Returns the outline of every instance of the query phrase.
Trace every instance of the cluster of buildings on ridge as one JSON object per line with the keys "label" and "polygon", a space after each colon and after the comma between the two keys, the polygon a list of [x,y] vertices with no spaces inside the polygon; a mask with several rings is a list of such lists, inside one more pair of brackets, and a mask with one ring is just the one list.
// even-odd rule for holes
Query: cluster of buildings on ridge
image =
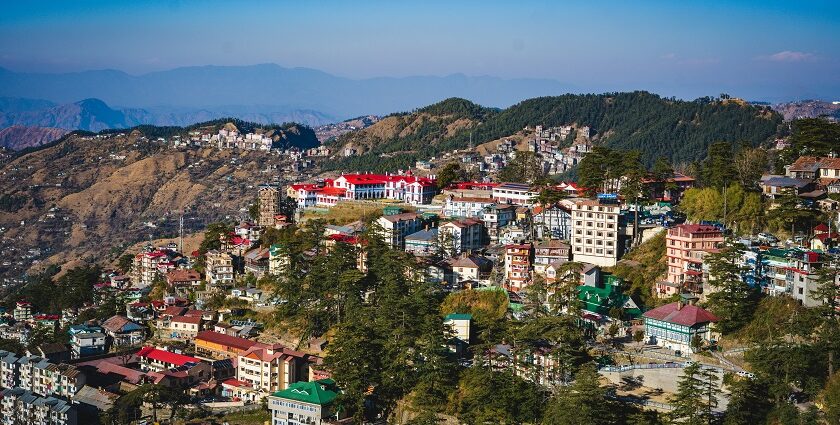
{"label": "cluster of buildings on ridge", "polygon": [[[340,391],[321,365],[326,339],[313,339],[296,350],[279,343],[259,342],[263,325],[243,316],[241,308],[207,309],[208,300],[221,295],[259,309],[278,302],[259,288],[242,286],[244,275],[262,276],[281,273],[287,261],[284,246],[260,246],[263,231],[290,225],[290,219],[279,211],[283,196],[294,199],[299,209],[330,208],[342,202],[387,201],[374,226],[388,245],[411,254],[424,271],[423,278],[449,291],[468,289],[505,292],[515,315],[523,313],[523,292],[539,278],[550,284],[579,273],[577,292],[582,321],[594,332],[604,332],[613,323],[635,322],[644,328],[645,342],[688,354],[713,340],[714,315],[695,304],[712,293],[706,256],[719,250],[725,239],[725,229],[718,223],[681,223],[670,208],[695,181],[679,173],[667,182],[642,181],[655,203],[638,208],[607,192],[590,199],[575,183],[561,183],[549,189],[562,193],[562,199],[545,205],[538,203],[539,190],[522,183],[460,182],[439,190],[434,176],[418,177],[407,171],[394,174],[346,174],[319,182],[287,185],[265,184],[258,186],[259,211],[255,220],[239,223],[229,235],[220,235],[220,248],[206,252],[203,273],[194,269],[197,253],[185,254],[178,244],[150,247],[135,255],[130,273],[107,272],[94,288],[97,304],[116,298],[126,309],[115,316],[79,323],[78,314],[90,305],[48,314],[35,312],[32,303],[21,300],[0,325],[0,337],[27,342],[34,331],[68,326],[69,344],[43,344],[22,355],[0,351],[0,412],[40,424],[81,424],[113,405],[119,394],[149,382],[179,389],[197,399],[211,397],[248,404],[266,399],[274,424],[319,423],[342,419],[334,403]],[[796,248],[765,235],[739,241],[747,248],[741,258],[744,279],[767,294],[791,296],[806,306],[815,306],[816,272],[831,259],[840,233],[821,223]],[[646,311],[624,292],[622,279],[604,270],[618,264],[629,247],[665,231],[666,276],[654,285],[655,295],[680,300]],[[786,169],[786,176],[764,176],[759,184],[768,199],[792,193],[832,210],[837,207],[827,196],[840,181],[840,162],[832,158],[802,157]],[[567,378],[554,375],[553,359],[546,346],[521,354],[502,344],[489,349],[495,368],[512,366],[517,374],[540,384],[555,384]],[[585,146],[554,149],[577,128],[539,128],[532,149],[572,165]],[[342,242],[358,246],[357,268],[366,272],[367,259],[361,235],[368,225],[359,221],[342,225],[327,225],[324,236],[327,248]],[[453,331],[452,350],[465,355],[472,339],[472,316],[455,313],[444,318]],[[167,294],[160,299],[147,299],[153,286],[164,281]],[[146,344],[153,337],[157,345]]]}

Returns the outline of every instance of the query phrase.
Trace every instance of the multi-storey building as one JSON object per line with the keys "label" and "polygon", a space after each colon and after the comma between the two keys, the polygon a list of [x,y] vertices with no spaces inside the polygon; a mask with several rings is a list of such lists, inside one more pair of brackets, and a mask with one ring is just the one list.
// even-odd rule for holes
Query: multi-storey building
{"label": "multi-storey building", "polygon": [[698,294],[703,292],[704,273],[703,268],[703,258],[705,254],[715,249],[724,242],[724,237],[721,229],[712,225],[690,224],[683,224],[668,229],[666,236],[667,275],[666,283],[656,283],[657,293],[661,296],[670,296],[676,293],[687,292]]}
{"label": "multi-storey building", "polygon": [[694,340],[697,335],[706,343],[711,339],[710,325],[718,321],[717,317],[704,309],[696,306],[690,301],[682,300],[680,301],[664,305],[648,311],[643,314],[645,326],[645,336],[648,343],[658,345],[672,350],[676,350],[692,354],[695,350]]}
{"label": "multi-storey building", "polygon": [[422,221],[417,213],[403,213],[398,214],[383,216],[377,219],[377,223],[382,230],[382,236],[385,242],[394,248],[400,249],[404,249],[405,237],[422,229]]}
{"label": "multi-storey building", "polygon": [[294,383],[284,390],[275,392],[268,397],[268,407],[271,412],[271,425],[319,425],[331,423],[335,423],[346,416],[341,410],[335,408],[334,402],[340,392],[332,379],[322,379],[315,381]]}
{"label": "multi-storey building", "polygon": [[452,272],[452,281],[453,285],[463,286],[464,282],[471,281],[481,284],[488,282],[493,266],[493,262],[483,257],[472,255],[468,255],[464,254],[451,264]]}
{"label": "multi-storey building", "polygon": [[568,243],[558,240],[539,241],[535,246],[534,263],[534,272],[545,277],[547,267],[552,263],[569,261],[570,255],[570,246]]}
{"label": "multi-storey building", "polygon": [[571,240],[573,261],[589,263],[604,267],[613,267],[623,254],[625,225],[618,203],[610,199],[599,199],[597,200],[583,200],[575,202],[572,212],[572,235]]}
{"label": "multi-storey building", "polygon": [[481,249],[484,245],[483,241],[484,229],[483,223],[480,220],[469,218],[452,221],[441,225],[438,231],[442,234],[441,239],[446,242],[451,242],[451,247],[447,247],[455,256],[463,252],[469,252]]}
{"label": "multi-storey building", "polygon": [[21,388],[7,388],[0,391],[0,409],[2,409],[2,418],[0,422],[4,425],[15,425],[19,424],[36,425],[77,425],[77,412],[70,402],[53,397],[41,397],[28,390]]}
{"label": "multi-storey building", "polygon": [[159,268],[161,264],[169,261],[169,254],[164,250],[152,250],[150,251],[142,252],[135,255],[131,273],[132,282],[135,287],[142,288],[152,285],[155,279],[158,275]]}
{"label": "multi-storey building", "polygon": [[70,336],[71,357],[77,359],[82,357],[102,354],[106,352],[106,336],[103,328],[96,326],[80,325],[70,326],[69,332]]}
{"label": "multi-storey building", "polygon": [[450,194],[447,198],[442,211],[442,216],[450,218],[466,218],[481,217],[483,210],[496,202],[493,198],[469,197],[456,197]]}
{"label": "multi-storey building", "polygon": [[258,188],[259,214],[257,225],[265,227],[273,227],[275,224],[275,217],[279,212],[279,206],[281,197],[281,193],[279,185],[273,184],[261,184]]}
{"label": "multi-storey building", "polygon": [[411,204],[428,204],[437,192],[436,184],[434,179],[413,176],[409,174],[392,175],[388,174],[345,174],[331,182],[333,187],[346,190],[343,194],[344,199],[350,200],[371,199],[389,199],[402,201]]}
{"label": "multi-storey building", "polygon": [[519,291],[526,287],[530,282],[531,276],[531,268],[532,246],[529,242],[525,244],[513,244],[505,246],[505,287],[510,290]]}
{"label": "multi-storey building", "polygon": [[237,359],[237,380],[249,383],[254,389],[259,391],[264,395],[268,393],[285,389],[291,384],[303,378],[303,372],[306,362],[306,354],[290,350],[279,344],[266,344],[258,343],[239,355]]}
{"label": "multi-storey building", "polygon": [[14,320],[18,322],[30,321],[32,318],[32,303],[25,301],[18,301],[15,306],[13,313]]}
{"label": "multi-storey building", "polygon": [[198,333],[194,339],[195,352],[201,355],[210,356],[216,358],[231,358],[236,357],[252,348],[258,342],[247,339],[209,330],[205,330]]}
{"label": "multi-storey building", "polygon": [[494,187],[492,191],[492,196],[495,201],[502,204],[531,205],[533,201],[539,194],[536,190],[532,190],[530,185],[521,183],[503,183],[498,186]]}
{"label": "multi-storey building", "polygon": [[439,228],[434,228],[432,229],[426,229],[418,231],[406,236],[405,241],[405,251],[415,256],[422,257],[432,256],[436,254],[439,246]]}
{"label": "multi-storey building", "polygon": [[505,205],[493,204],[482,209],[481,218],[487,231],[489,239],[494,242],[498,240],[500,231],[504,227],[511,223],[515,220],[515,207],[511,205]]}
{"label": "multi-storey building", "polygon": [[206,252],[206,259],[205,264],[206,276],[208,283],[212,286],[226,287],[234,284],[234,273],[233,260],[230,254],[214,250]]}
{"label": "multi-storey building", "polygon": [[532,220],[536,236],[539,238],[548,238],[568,240],[571,232],[571,214],[570,209],[560,204],[545,206],[538,206],[534,207]]}

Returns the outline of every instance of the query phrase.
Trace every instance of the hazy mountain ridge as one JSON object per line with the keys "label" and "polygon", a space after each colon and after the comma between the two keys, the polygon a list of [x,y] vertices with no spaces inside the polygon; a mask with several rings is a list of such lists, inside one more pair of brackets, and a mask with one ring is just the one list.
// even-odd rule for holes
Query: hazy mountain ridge
{"label": "hazy mountain ridge", "polygon": [[39,127],[34,127],[16,125],[6,128],[0,129],[0,147],[7,148],[13,150],[20,150],[26,148],[39,146],[56,140],[68,133],[68,130],[59,128]]}
{"label": "hazy mountain ridge", "polygon": [[817,100],[804,100],[793,102],[781,103],[773,105],[773,109],[782,114],[786,121],[802,118],[815,118],[825,116],[832,118],[836,120],[840,119],[840,103],[836,103]]}
{"label": "hazy mountain ridge", "polygon": [[505,79],[484,76],[472,77],[458,74],[441,77],[429,76],[390,78],[350,79],[307,68],[286,68],[273,64],[246,66],[210,66],[186,67],[135,76],[112,70],[90,71],[59,74],[19,73],[0,68],[0,96],[8,96],[45,99],[58,103],[68,103],[87,98],[98,98],[111,105],[124,105],[136,108],[153,109],[157,107],[203,109],[211,110],[228,105],[274,105],[282,110],[312,110],[335,118],[332,122],[369,114],[385,115],[394,111],[409,110],[454,96],[467,98],[484,105],[507,106],[526,98],[548,94],[559,94],[569,91],[570,87],[553,80],[537,79]]}

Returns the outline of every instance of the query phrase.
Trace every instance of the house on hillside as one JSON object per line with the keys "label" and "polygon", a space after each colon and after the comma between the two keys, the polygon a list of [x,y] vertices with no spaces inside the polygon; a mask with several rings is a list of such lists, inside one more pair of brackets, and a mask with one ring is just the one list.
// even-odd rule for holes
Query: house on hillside
{"label": "house on hillside", "polygon": [[664,305],[644,313],[645,337],[648,343],[684,353],[694,353],[698,342],[704,344],[711,342],[711,326],[719,320],[715,315],[708,311],[695,305],[696,298],[683,295],[680,301]]}

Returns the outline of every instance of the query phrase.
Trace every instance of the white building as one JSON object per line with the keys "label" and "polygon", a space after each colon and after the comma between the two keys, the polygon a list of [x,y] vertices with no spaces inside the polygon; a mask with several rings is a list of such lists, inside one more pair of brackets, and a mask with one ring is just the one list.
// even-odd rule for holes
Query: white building
{"label": "white building", "polygon": [[493,198],[469,197],[456,197],[449,195],[442,210],[442,216],[450,218],[464,218],[481,217],[482,212],[485,208],[490,206],[496,202]]}
{"label": "white building", "polygon": [[415,213],[401,213],[403,214],[386,215],[377,219],[377,224],[382,228],[382,237],[390,246],[401,250],[404,249],[405,237],[422,229],[422,222],[419,215]]}
{"label": "white building", "polygon": [[530,205],[534,202],[532,201],[540,194],[536,191],[531,189],[530,185],[521,183],[503,183],[498,186],[494,187],[492,192],[492,196],[495,201],[503,204]]}
{"label": "white building", "polygon": [[573,260],[577,262],[584,262],[593,264],[603,267],[613,267],[624,252],[621,242],[623,241],[624,223],[622,218],[619,204],[597,200],[580,200],[574,204],[572,212],[572,232],[571,243]]}

